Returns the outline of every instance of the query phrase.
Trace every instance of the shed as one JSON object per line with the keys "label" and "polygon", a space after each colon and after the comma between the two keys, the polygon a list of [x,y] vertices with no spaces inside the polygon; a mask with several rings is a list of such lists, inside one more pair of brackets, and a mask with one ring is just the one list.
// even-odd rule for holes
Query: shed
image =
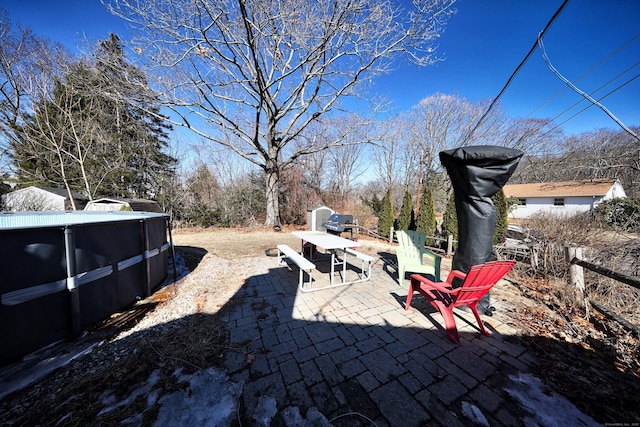
{"label": "shed", "polygon": [[503,190],[506,197],[518,199],[518,204],[511,209],[509,216],[514,219],[521,218],[526,218],[540,212],[567,215],[573,215],[591,210],[604,200],[627,197],[623,187],[618,179],[595,179],[593,180],[581,180],[571,181],[504,185]]}
{"label": "shed", "polygon": [[[30,186],[25,188],[10,192],[2,196],[3,203],[6,211],[12,212],[25,211],[59,211],[72,210],[73,206],[66,189]],[[82,209],[85,205],[88,199],[87,197],[80,193],[72,191],[72,195],[76,204],[76,209]]]}
{"label": "shed", "polygon": [[307,223],[309,230],[314,231],[321,231],[323,230],[322,226],[335,211],[327,206],[322,205],[311,208],[307,210]]}
{"label": "shed", "polygon": [[152,200],[142,199],[120,198],[101,198],[88,202],[84,210],[87,211],[137,211],[162,213],[162,210],[158,203]]}

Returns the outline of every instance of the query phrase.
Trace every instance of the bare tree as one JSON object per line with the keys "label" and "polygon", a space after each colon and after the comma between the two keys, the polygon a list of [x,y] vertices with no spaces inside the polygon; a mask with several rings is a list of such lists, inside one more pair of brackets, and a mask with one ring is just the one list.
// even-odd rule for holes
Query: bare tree
{"label": "bare tree", "polygon": [[482,126],[474,131],[472,138],[470,135],[472,130],[486,109],[483,103],[475,103],[455,95],[437,93],[422,99],[419,103],[406,113],[405,120],[408,125],[410,142],[420,154],[424,167],[424,173],[439,169],[438,156],[440,151],[467,145],[496,144],[496,138],[504,124],[494,113],[483,121]]}
{"label": "bare tree", "polygon": [[175,111],[175,124],[188,128],[207,140],[229,147],[238,155],[260,167],[266,175],[267,225],[278,225],[280,221],[278,199],[280,170],[301,156],[344,144],[343,136],[314,145],[290,148],[305,128],[323,116],[339,112],[342,99],[363,94],[361,87],[378,74],[388,72],[399,54],[405,54],[418,65],[426,65],[435,61],[434,42],[443,30],[455,0],[414,0],[412,10],[402,9],[392,0],[285,0],[274,2],[255,0],[178,0],[170,2],[142,2],[131,0],[102,0],[108,9],[140,30],[136,50],[156,66],[164,84],[165,101]]}
{"label": "bare tree", "polygon": [[[68,172],[67,149],[62,142],[73,135],[78,136],[83,130],[69,122],[68,109],[55,120],[50,120],[51,113],[57,115],[61,108],[76,108],[77,104],[64,93],[57,99],[49,103],[44,102],[50,99],[60,75],[69,63],[69,56],[60,45],[51,43],[47,40],[34,35],[30,29],[14,25],[5,12],[0,9],[0,116],[1,152],[15,158],[16,146],[24,153],[26,161],[54,164],[55,177],[47,177],[40,173],[42,168],[34,168],[31,172],[31,182],[56,186],[61,184],[67,189],[73,208],[77,207],[72,194]],[[83,158],[82,153],[77,153],[79,160]]]}
{"label": "bare tree", "polygon": [[69,55],[60,44],[52,44],[47,40],[37,36],[28,28],[23,28],[13,23],[4,10],[0,7],[0,157],[0,161],[6,160],[6,156],[10,151],[11,143],[20,140],[25,122],[25,116],[32,113],[39,96],[44,90],[50,92],[53,88],[55,79],[60,76],[61,66],[69,62]]}
{"label": "bare tree", "polygon": [[354,189],[354,183],[363,173],[365,169],[363,164],[364,160],[362,155],[364,146],[362,143],[372,141],[372,136],[369,130],[371,125],[365,120],[358,116],[351,115],[338,121],[334,121],[330,126],[328,132],[335,135],[330,138],[335,140],[339,135],[345,135],[342,145],[328,150],[328,164],[329,190],[337,199],[339,205],[344,206]]}
{"label": "bare tree", "polygon": [[405,140],[402,130],[404,124],[397,116],[393,116],[386,119],[378,124],[377,135],[373,144],[373,156],[376,176],[383,184],[383,191],[392,188],[398,183],[401,165],[400,158]]}
{"label": "bare tree", "polygon": [[640,146],[631,135],[623,131],[614,131],[605,129],[566,137],[560,135],[553,139],[553,146],[546,146],[544,151],[540,151],[523,159],[522,163],[514,175],[513,182],[546,182],[589,179],[611,178],[620,179],[628,196],[636,196],[640,194]]}

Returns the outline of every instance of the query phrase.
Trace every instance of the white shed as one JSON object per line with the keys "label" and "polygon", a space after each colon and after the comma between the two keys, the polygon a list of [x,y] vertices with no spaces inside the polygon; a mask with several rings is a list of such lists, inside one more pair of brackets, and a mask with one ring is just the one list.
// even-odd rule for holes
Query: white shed
{"label": "white shed", "polygon": [[152,200],[142,199],[120,198],[119,199],[103,198],[89,201],[84,209],[86,211],[141,211],[162,213],[162,210],[157,202]]}
{"label": "white shed", "polygon": [[[66,190],[55,188],[40,188],[35,186],[32,186],[10,192],[2,196],[3,203],[6,211],[12,212],[25,211],[59,211],[72,210],[73,206]],[[86,197],[80,193],[72,192],[76,205],[76,209],[82,209],[87,201]]]}
{"label": "white shed", "polygon": [[601,202],[608,199],[627,197],[624,189],[618,179],[595,179],[589,180],[505,185],[503,189],[505,196],[518,199],[518,204],[511,209],[509,216],[513,218],[526,218],[540,212],[546,212],[555,214],[572,215],[592,210]]}

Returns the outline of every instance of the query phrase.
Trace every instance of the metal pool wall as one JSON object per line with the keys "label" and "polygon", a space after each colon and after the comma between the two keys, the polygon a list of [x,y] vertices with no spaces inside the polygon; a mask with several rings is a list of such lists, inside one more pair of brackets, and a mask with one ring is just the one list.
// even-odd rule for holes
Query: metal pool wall
{"label": "metal pool wall", "polygon": [[170,245],[168,215],[145,212],[29,212],[29,213],[0,213],[0,365],[6,364],[34,351],[61,340],[78,335],[85,327],[95,324],[136,301],[147,296],[162,283],[167,273],[167,264]]}

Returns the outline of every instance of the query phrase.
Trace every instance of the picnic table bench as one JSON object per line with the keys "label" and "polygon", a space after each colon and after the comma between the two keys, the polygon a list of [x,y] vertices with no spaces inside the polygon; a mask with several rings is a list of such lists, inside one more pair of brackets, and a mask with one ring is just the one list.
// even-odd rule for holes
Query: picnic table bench
{"label": "picnic table bench", "polygon": [[[368,255],[351,248],[345,248],[344,251],[346,253],[352,255],[361,260],[361,266],[360,266],[362,278],[363,281],[368,280],[371,276],[371,271],[372,265],[375,260],[373,256]],[[367,264],[368,268],[365,274],[365,264]]]}
{"label": "picnic table bench", "polygon": [[309,280],[309,286],[311,286],[312,280],[312,272],[315,268],[315,264],[314,264],[296,251],[287,245],[283,244],[277,245],[279,263],[283,262],[285,258],[297,265],[299,269],[299,286],[300,290],[304,290],[304,280],[303,273],[307,273]]}
{"label": "picnic table bench", "polygon": [[[286,257],[292,263],[297,265],[300,270],[299,287],[301,292],[309,292],[357,283],[370,280],[373,264],[376,258],[355,250],[361,243],[351,240],[342,238],[336,235],[314,231],[300,231],[291,233],[302,240],[301,251],[297,252],[288,246],[283,244],[277,246],[280,265]],[[304,256],[307,245],[311,248],[308,256],[312,258],[317,246],[330,253],[331,259],[329,278],[329,285],[322,285],[314,288],[314,280],[311,272],[317,268],[311,259]],[[360,261],[360,271],[355,271],[358,276],[358,280],[347,280],[347,261],[357,269],[358,265],[348,260],[348,256],[354,257]],[[342,276],[339,282],[334,280],[335,272]],[[305,287],[304,272],[310,277]]]}

